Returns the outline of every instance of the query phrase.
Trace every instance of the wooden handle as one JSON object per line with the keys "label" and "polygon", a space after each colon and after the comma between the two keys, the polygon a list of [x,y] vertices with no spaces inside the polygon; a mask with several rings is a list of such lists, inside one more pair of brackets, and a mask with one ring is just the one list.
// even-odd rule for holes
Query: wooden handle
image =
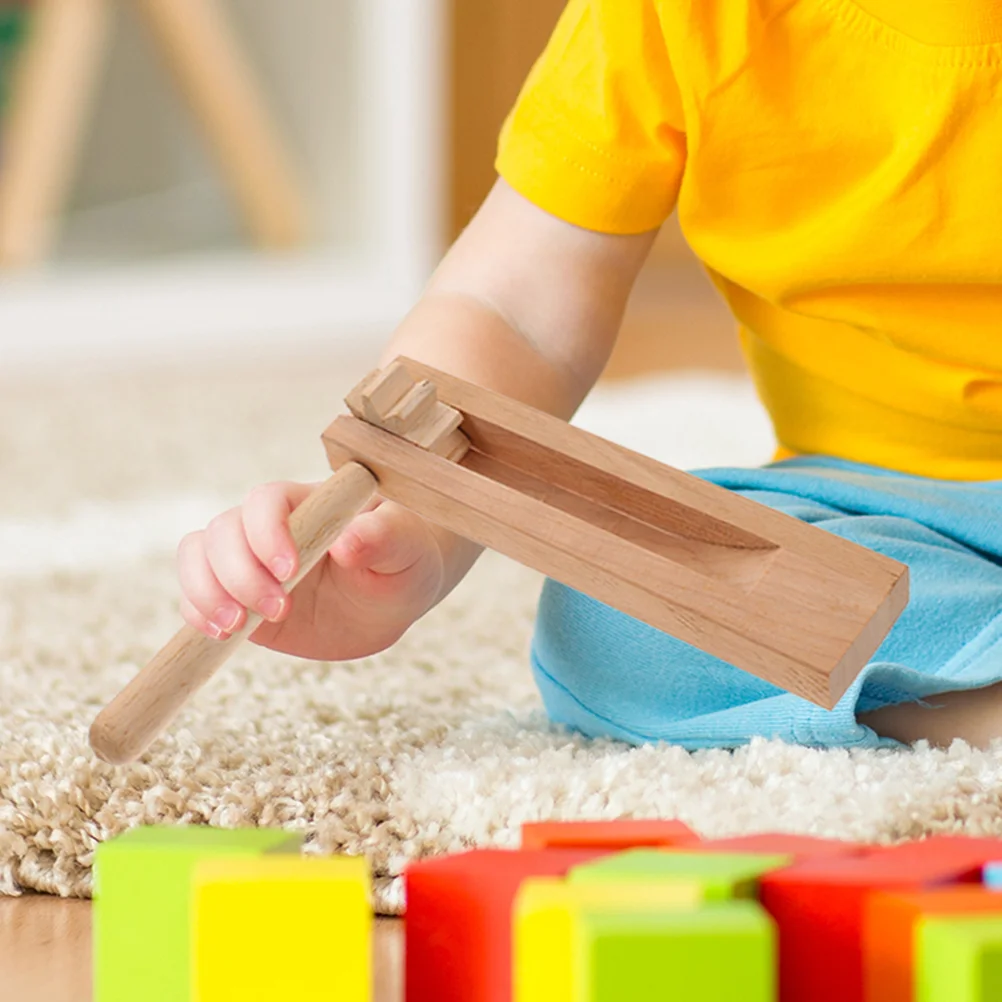
{"label": "wooden handle", "polygon": [[[214,640],[189,626],[183,627],[96,718],[90,729],[90,745],[100,759],[115,764],[132,761],[140,755],[170,723],[190,696],[206,682],[234,651],[261,624],[261,617],[249,614],[244,628],[224,640]],[[377,487],[377,480],[363,465],[352,462],[346,464],[314,491],[290,516],[290,528],[299,556],[299,571],[284,587],[290,592],[317,563],[343,528],[371,498]]]}

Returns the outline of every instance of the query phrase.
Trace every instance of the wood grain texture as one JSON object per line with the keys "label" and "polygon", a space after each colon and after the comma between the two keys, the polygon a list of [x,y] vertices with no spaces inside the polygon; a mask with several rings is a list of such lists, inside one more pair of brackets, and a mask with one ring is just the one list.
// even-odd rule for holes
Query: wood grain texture
{"label": "wood grain texture", "polygon": [[459,411],[440,402],[433,383],[428,379],[415,380],[401,362],[395,361],[370,373],[347,395],[345,402],[354,416],[452,461],[459,461],[469,448],[469,440],[458,429],[464,418]]}
{"label": "wood grain texture", "polygon": [[365,463],[378,476],[382,494],[465,536],[509,556],[756,675],[823,706],[832,707],[882,640],[907,601],[907,567],[831,534],[572,427],[558,419],[409,360],[403,360],[415,379],[431,378],[442,401],[464,413],[461,430],[471,441],[471,449],[458,466],[417,450],[405,442],[353,418],[339,417],[323,435],[333,467],[352,458]]}
{"label": "wood grain texture", "polygon": [[[20,898],[0,898],[0,998],[28,1002],[88,1002],[91,998],[91,902],[28,894]],[[374,928],[373,948],[374,978],[373,1002],[403,1002],[403,921],[394,919],[377,919]]]}
{"label": "wood grain texture", "polygon": [[[215,640],[189,626],[183,627],[97,717],[90,730],[90,745],[100,758],[113,763],[129,762],[140,755],[174,718],[191,695],[204,685],[233,652],[261,624],[260,616],[250,614],[243,628],[224,640]],[[283,586],[290,592],[321,558],[341,530],[371,498],[377,486],[375,478],[364,466],[349,462],[314,491],[292,514],[289,525],[299,556],[299,567],[293,578]]]}

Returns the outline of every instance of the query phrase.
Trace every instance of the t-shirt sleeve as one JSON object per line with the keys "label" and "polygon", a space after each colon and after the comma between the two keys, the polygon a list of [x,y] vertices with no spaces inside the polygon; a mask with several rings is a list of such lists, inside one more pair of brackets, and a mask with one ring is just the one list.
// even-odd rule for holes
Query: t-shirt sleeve
{"label": "t-shirt sleeve", "polygon": [[501,131],[496,166],[499,174],[517,191],[541,208],[577,226],[608,233],[638,233],[658,227],[674,208],[685,160],[685,137],[682,104],[654,0],[570,0],[545,50],[532,69]]}

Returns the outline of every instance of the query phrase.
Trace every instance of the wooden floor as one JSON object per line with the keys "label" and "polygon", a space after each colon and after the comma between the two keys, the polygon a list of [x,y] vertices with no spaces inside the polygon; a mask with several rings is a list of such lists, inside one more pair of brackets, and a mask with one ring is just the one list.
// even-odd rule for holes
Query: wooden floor
{"label": "wooden floor", "polygon": [[[12,1002],[89,1002],[91,998],[91,907],[89,902],[34,895],[18,898],[0,898],[0,999]],[[376,922],[373,957],[375,981],[373,1002],[403,1002],[403,925],[399,920],[381,919]]]}
{"label": "wooden floor", "polygon": [[[637,285],[619,343],[606,371],[607,378],[621,378],[655,370],[686,368],[740,370],[744,367],[735,340],[733,320],[695,263],[683,261],[649,268]],[[0,899],[0,998],[28,1002],[87,1002],[90,998],[90,903],[39,896]],[[376,984],[374,1002],[399,1002],[402,998],[403,927],[400,921],[380,920],[376,927],[374,962]]]}

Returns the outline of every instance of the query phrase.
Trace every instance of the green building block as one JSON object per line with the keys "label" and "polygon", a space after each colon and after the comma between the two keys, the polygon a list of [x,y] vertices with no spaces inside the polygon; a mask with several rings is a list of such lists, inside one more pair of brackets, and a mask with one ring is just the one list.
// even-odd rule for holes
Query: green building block
{"label": "green building block", "polygon": [[753,898],[757,895],[758,878],[768,872],[788,866],[793,862],[793,857],[786,855],[764,854],[694,853],[645,849],[637,849],[604,857],[571,869],[567,879],[571,882],[602,880],[633,880],[642,881],[682,879],[703,884],[706,901],[717,901],[735,898]]}
{"label": "green building block", "polygon": [[924,918],[918,922],[915,933],[915,970],[916,1002],[999,1002],[1002,998],[1002,917],[973,917],[952,915]]}
{"label": "green building block", "polygon": [[585,909],[578,918],[576,1002],[644,1002],[657,999],[676,999],[686,1002],[774,1002],[776,995],[776,932],[771,918],[756,902],[732,901],[690,910],[635,913]]}
{"label": "green building block", "polygon": [[137,827],[97,847],[94,866],[94,1002],[188,1002],[191,990],[190,950],[191,877],[195,864],[203,859],[260,855],[268,852],[299,853],[302,842],[298,836],[276,829],[224,829],[204,827]]}

